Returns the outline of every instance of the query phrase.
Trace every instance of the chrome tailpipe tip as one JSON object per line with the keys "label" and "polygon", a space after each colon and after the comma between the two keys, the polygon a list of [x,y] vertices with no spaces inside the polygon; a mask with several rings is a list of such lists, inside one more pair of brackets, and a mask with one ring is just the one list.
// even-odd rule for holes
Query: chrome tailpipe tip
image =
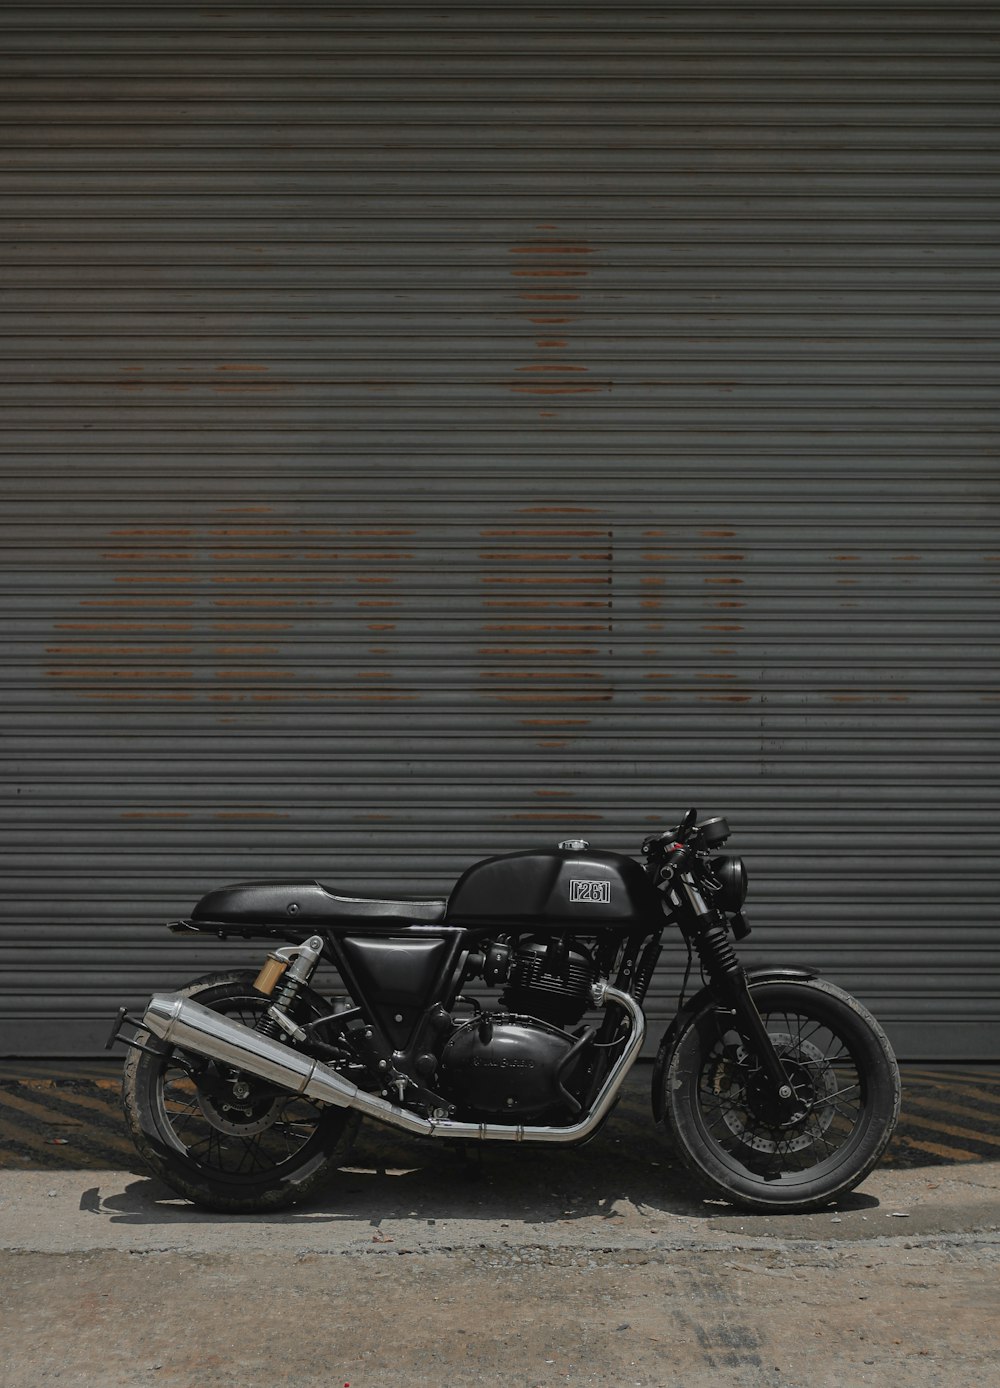
{"label": "chrome tailpipe tip", "polygon": [[159,993],[152,996],[146,1008],[143,1018],[143,1025],[161,1039],[168,1039],[179,1016],[185,1000],[175,994],[165,994]]}

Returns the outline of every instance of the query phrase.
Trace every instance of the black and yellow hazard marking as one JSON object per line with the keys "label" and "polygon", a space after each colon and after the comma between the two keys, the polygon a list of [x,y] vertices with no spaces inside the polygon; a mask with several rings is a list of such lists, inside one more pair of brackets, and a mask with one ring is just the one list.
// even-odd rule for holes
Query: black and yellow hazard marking
{"label": "black and yellow hazard marking", "polygon": [[120,1169],[136,1167],[138,1157],[124,1130],[120,1107],[120,1065],[47,1062],[6,1062],[0,1065],[0,1168],[31,1168]]}
{"label": "black and yellow hazard marking", "polygon": [[[0,1063],[0,1168],[142,1169],[125,1131],[120,1108],[121,1062],[8,1061]],[[882,1164],[903,1167],[1000,1160],[1000,1065],[903,1066],[903,1103],[899,1128]],[[649,1068],[643,1065],[633,1072],[612,1122],[615,1133],[628,1142],[646,1143],[649,1137]]]}
{"label": "black and yellow hazard marking", "polygon": [[1000,1066],[949,1065],[945,1066],[903,1065],[901,1069],[903,1078],[903,1101],[899,1128],[887,1158],[888,1165],[907,1166],[946,1163],[968,1163],[987,1160],[1000,1160]]}

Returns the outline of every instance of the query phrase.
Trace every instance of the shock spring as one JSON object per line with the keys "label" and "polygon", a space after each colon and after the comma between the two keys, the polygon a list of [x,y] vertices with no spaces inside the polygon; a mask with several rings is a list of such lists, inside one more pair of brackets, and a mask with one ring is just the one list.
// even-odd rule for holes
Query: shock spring
{"label": "shock spring", "polygon": [[[290,964],[281,978],[282,986],[273,1006],[285,1012],[289,1011],[301,987],[308,982],[322,954],[323,939],[314,935],[298,946],[282,948],[273,957]],[[272,1014],[272,1008],[268,1008],[257,1021],[255,1031],[272,1039],[278,1039],[283,1033],[282,1027]]]}

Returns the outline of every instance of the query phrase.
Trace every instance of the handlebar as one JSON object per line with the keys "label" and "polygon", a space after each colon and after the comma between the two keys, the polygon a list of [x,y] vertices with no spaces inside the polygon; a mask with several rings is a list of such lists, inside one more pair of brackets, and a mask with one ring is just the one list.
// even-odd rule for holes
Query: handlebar
{"label": "handlebar", "polygon": [[642,852],[648,858],[655,856],[658,852],[662,854],[666,849],[668,845],[683,844],[695,825],[697,817],[697,812],[693,807],[676,827],[647,837],[642,846]]}
{"label": "handlebar", "polygon": [[697,809],[691,808],[675,831],[677,839],[684,843],[692,828],[696,827],[697,815]]}
{"label": "handlebar", "polygon": [[680,860],[696,850],[708,850],[717,849],[723,845],[731,833],[727,820],[721,816],[712,817],[701,823],[697,823],[697,812],[693,807],[675,828],[647,838],[643,844],[642,851],[648,860],[657,859],[657,869],[676,865]]}

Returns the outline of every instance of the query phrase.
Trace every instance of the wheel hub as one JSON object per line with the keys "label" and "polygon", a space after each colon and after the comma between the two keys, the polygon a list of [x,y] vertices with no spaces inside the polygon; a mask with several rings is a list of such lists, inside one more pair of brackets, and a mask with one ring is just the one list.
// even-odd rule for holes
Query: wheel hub
{"label": "wheel hub", "polygon": [[774,1154],[779,1145],[786,1151],[800,1151],[810,1146],[818,1135],[829,1128],[834,1118],[834,1105],[825,1102],[836,1092],[836,1076],[822,1052],[808,1041],[794,1040],[789,1033],[771,1033],[772,1043],[784,1067],[799,1106],[807,1111],[804,1117],[788,1127],[782,1123],[770,1085],[759,1068],[750,1070],[746,1053],[725,1057],[717,1068],[711,1086],[717,1094],[730,1100],[722,1115],[726,1127],[742,1143],[760,1153]]}
{"label": "wheel hub", "polygon": [[203,1115],[217,1130],[230,1135],[249,1137],[264,1131],[274,1123],[281,1098],[273,1093],[255,1094],[250,1084],[240,1076],[230,1084],[217,1084],[211,1090],[198,1086],[198,1104]]}

